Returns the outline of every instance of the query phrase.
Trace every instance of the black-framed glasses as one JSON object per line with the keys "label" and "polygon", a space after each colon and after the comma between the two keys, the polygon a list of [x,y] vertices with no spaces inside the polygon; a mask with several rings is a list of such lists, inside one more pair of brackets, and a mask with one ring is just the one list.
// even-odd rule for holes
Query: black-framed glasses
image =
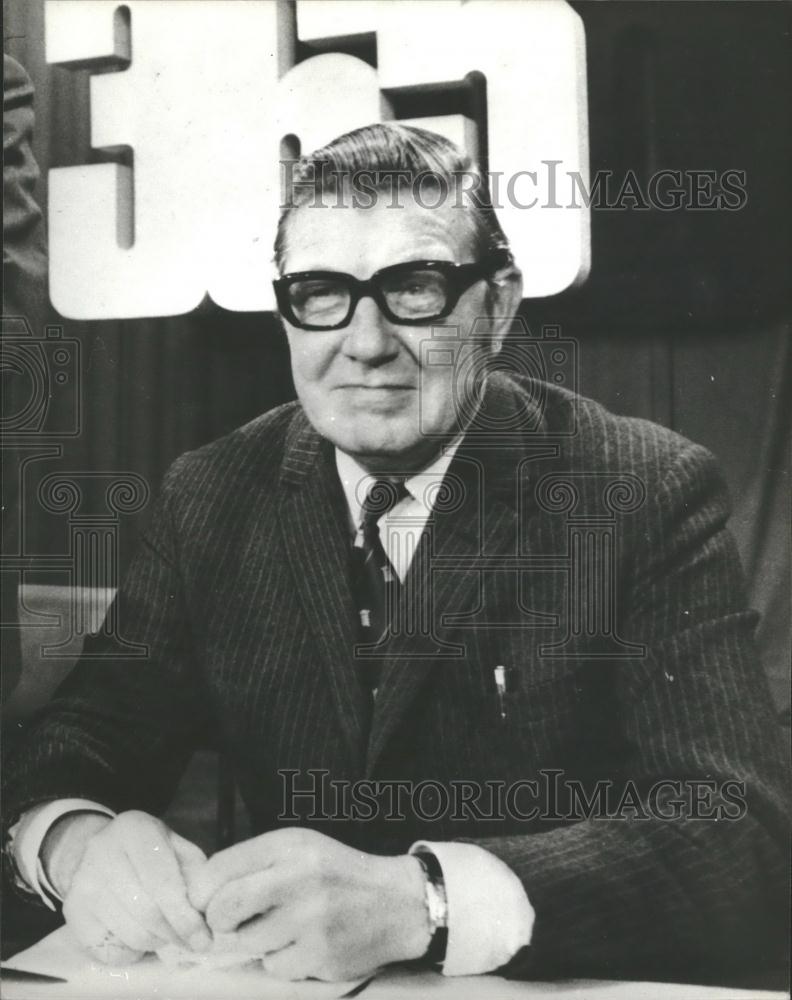
{"label": "black-framed glasses", "polygon": [[349,274],[328,270],[319,270],[288,273],[273,282],[277,303],[282,316],[292,325],[304,330],[321,331],[336,330],[348,325],[361,298],[371,295],[385,317],[391,322],[403,325],[424,325],[446,317],[452,312],[462,294],[477,281],[487,278],[511,261],[509,250],[497,250],[481,261],[459,264],[448,261],[428,260],[407,261],[380,269],[367,280],[360,280]]}

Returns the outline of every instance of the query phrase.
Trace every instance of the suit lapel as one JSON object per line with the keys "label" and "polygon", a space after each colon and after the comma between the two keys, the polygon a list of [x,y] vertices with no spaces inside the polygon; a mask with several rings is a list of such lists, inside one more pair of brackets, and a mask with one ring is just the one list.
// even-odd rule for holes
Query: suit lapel
{"label": "suit lapel", "polygon": [[480,574],[470,570],[475,561],[484,551],[489,556],[511,554],[515,537],[516,513],[509,505],[497,500],[484,512],[475,528],[463,527],[461,520],[454,525],[445,517],[435,519],[425,534],[421,549],[416,553],[404,586],[405,596],[413,591],[426,608],[423,624],[427,631],[395,636],[390,644],[375,705],[366,763],[366,775],[371,775],[385,747],[395,734],[433,671],[445,669],[452,670],[465,654],[465,633],[455,632],[445,621],[446,617],[469,607],[476,603],[481,585]]}
{"label": "suit lapel", "polygon": [[316,641],[317,659],[328,672],[334,703],[349,746],[355,760],[362,763],[369,715],[367,703],[354,669],[353,651],[356,640],[355,610],[349,582],[349,540],[346,528],[346,510],[335,467],[332,447],[313,430],[300,410],[293,420],[287,439],[281,477],[280,525],[293,570],[294,581]]}
{"label": "suit lapel", "polygon": [[[403,589],[406,601],[413,593],[428,611],[424,621],[437,627],[394,636],[388,649],[374,712],[366,761],[366,775],[371,775],[385,747],[394,736],[433,670],[453,668],[465,654],[465,641],[471,634],[454,628],[450,616],[474,605],[480,597],[482,574],[475,571],[476,559],[519,555],[520,521],[533,513],[528,506],[519,507],[518,495],[531,497],[532,492],[520,488],[520,463],[528,457],[543,458],[554,456],[559,448],[546,440],[541,414],[528,412],[525,395],[509,382],[491,379],[483,408],[490,428],[497,420],[508,426],[527,429],[528,433],[495,438],[479,433],[475,419],[448,472],[449,482],[459,484],[461,500],[455,509],[433,514],[423,541],[414,558]],[[509,422],[510,415],[519,414],[519,422]]]}

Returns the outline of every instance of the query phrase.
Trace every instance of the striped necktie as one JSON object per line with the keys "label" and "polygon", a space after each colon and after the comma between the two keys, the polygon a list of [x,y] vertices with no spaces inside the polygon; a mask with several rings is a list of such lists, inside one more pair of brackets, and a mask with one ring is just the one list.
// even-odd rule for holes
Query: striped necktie
{"label": "striped necktie", "polygon": [[[362,517],[353,550],[353,589],[359,617],[358,639],[361,643],[376,644],[386,635],[391,611],[398,599],[400,581],[386,553],[380,535],[378,520],[408,495],[404,480],[376,479],[371,485],[362,506]],[[377,661],[368,661],[360,674],[365,685],[376,688],[378,677]]]}

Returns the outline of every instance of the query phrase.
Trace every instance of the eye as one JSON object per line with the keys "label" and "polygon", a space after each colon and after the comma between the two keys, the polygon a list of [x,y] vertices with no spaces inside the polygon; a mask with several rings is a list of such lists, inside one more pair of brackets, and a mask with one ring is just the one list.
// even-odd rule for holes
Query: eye
{"label": "eye", "polygon": [[338,283],[328,279],[300,281],[290,286],[290,297],[293,303],[298,306],[308,303],[317,303],[324,299],[337,297],[344,292]]}

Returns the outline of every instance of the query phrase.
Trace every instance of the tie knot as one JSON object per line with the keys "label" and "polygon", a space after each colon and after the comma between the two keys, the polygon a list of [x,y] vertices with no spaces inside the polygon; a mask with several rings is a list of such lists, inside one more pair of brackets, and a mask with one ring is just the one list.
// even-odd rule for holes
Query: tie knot
{"label": "tie knot", "polygon": [[380,478],[371,483],[362,506],[362,526],[367,527],[375,525],[380,517],[391,510],[409,494],[403,479],[390,479]]}

